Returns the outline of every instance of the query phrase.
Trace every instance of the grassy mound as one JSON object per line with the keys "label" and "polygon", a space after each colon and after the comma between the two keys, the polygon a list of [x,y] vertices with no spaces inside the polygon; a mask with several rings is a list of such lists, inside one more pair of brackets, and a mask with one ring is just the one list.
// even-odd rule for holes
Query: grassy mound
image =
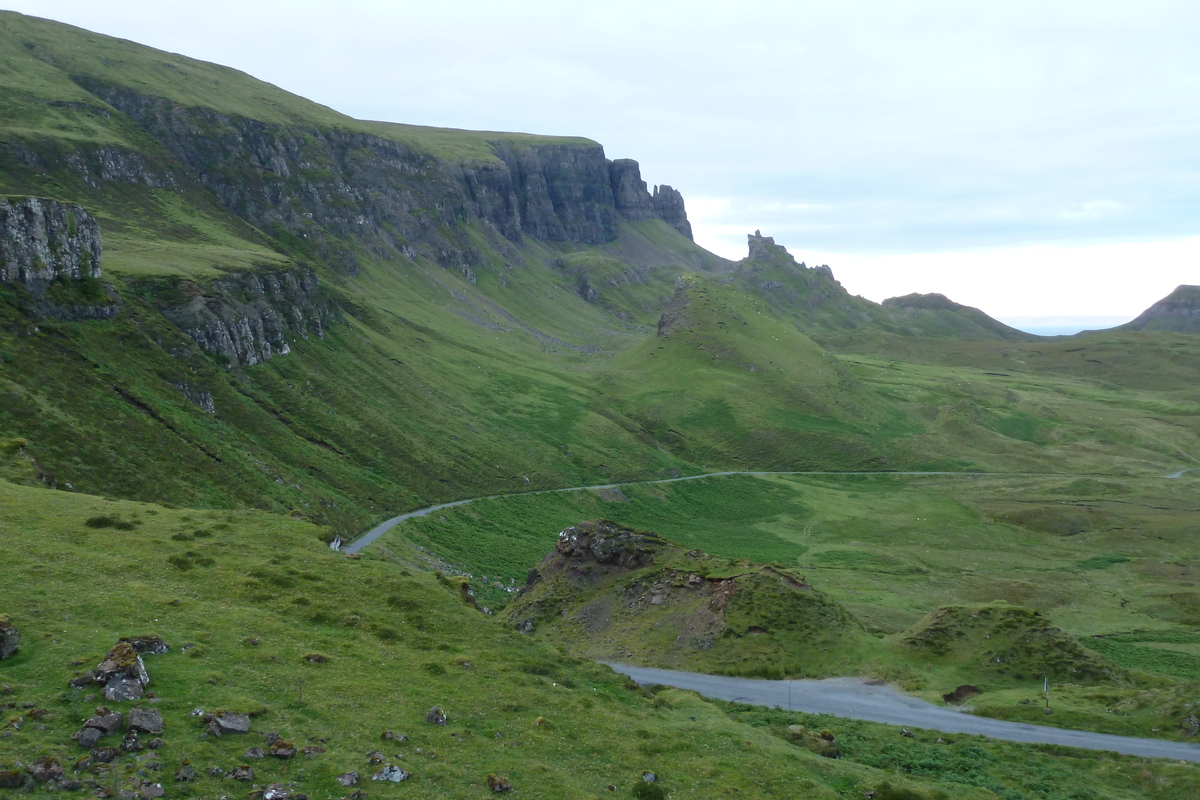
{"label": "grassy mound", "polygon": [[903,650],[920,658],[947,665],[960,665],[974,673],[990,676],[994,680],[1029,681],[1043,677],[1076,683],[1093,683],[1118,679],[1124,676],[1124,671],[1080,644],[1078,640],[1052,625],[1041,612],[1004,603],[980,605],[949,606],[940,608],[897,638],[897,644]]}

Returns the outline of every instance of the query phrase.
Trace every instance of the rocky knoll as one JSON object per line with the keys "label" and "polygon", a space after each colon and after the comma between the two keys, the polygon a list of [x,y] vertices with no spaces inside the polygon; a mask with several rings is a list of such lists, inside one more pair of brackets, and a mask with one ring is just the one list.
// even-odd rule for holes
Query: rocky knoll
{"label": "rocky knoll", "polygon": [[1200,333],[1200,286],[1192,285],[1180,285],[1166,297],[1153,304],[1134,320],[1121,326],[1116,330],[1137,331],[1155,331],[1159,330],[1194,333]]}
{"label": "rocky knoll", "polygon": [[33,197],[13,198],[0,198],[0,281],[20,283],[33,295],[43,295],[49,284],[57,278],[73,279],[96,278],[100,277],[102,246],[99,226],[94,218],[78,205]]}
{"label": "rocky knoll", "polygon": [[606,519],[579,523],[562,531],[554,550],[530,572],[527,582],[505,613],[510,622],[521,631],[545,637],[582,656],[730,674],[821,674],[832,653],[845,653],[865,636],[859,623],[840,605],[786,569],[718,558],[683,547],[652,532],[637,531]]}

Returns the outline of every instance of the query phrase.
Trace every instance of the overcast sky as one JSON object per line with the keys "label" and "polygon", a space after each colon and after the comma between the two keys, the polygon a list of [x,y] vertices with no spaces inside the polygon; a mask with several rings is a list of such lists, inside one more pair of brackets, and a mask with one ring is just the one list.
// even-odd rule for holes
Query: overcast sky
{"label": "overcast sky", "polygon": [[7,7],[237,68],[356,117],[441,126],[588,136],[602,143],[610,158],[637,158],[648,183],[668,183],[683,192],[699,243],[729,258],[745,255],[745,234],[758,228],[810,264],[827,262],[848,289],[875,300],[915,291],[936,291],[1032,329],[1034,317],[1066,317],[1077,326],[1128,319],[1180,283],[1200,283],[1200,3],[1102,0],[730,2],[488,0],[288,2],[162,0],[8,0]]}

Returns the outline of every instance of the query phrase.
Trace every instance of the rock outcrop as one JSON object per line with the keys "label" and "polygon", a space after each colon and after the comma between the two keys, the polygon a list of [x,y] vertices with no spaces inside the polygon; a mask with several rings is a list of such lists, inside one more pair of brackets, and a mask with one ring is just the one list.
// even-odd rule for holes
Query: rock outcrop
{"label": "rock outcrop", "polygon": [[162,309],[167,319],[186,332],[204,352],[222,357],[229,366],[252,366],[290,352],[290,344],[298,338],[323,337],[327,325],[340,317],[340,310],[322,291],[315,273],[309,270],[232,273],[203,286],[191,281],[181,282],[179,289],[186,299],[183,303]]}
{"label": "rock outcrop", "polygon": [[486,221],[511,240],[526,235],[545,240],[598,244],[614,240],[621,219],[638,220],[660,217],[689,237],[691,233],[680,193],[664,185],[652,197],[634,160],[609,161],[598,143],[515,144],[501,140],[492,143],[495,160],[450,163],[396,140],[358,131],[267,123],[198,107],[185,107],[164,98],[144,95],[130,88],[79,77],[82,86],[134,120],[189,169],[231,211],[303,256],[315,257],[350,275],[360,268],[355,250],[365,249],[383,257],[427,255],[449,267],[462,267],[463,255],[441,238],[440,229],[471,220]]}
{"label": "rock outcrop", "polygon": [[19,283],[35,296],[42,296],[51,282],[59,278],[76,280],[100,277],[102,246],[99,224],[88,212],[78,205],[31,197],[19,198],[0,198],[0,280]]}

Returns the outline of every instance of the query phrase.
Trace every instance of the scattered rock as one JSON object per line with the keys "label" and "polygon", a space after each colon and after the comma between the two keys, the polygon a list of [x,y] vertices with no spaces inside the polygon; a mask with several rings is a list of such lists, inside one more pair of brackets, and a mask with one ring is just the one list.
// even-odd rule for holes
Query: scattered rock
{"label": "scattered rock", "polygon": [[914,734],[905,726],[902,726],[901,731],[901,735],[908,738],[913,738]]}
{"label": "scattered rock", "polygon": [[342,786],[347,788],[357,785],[359,781],[359,773],[356,771],[350,771],[337,776],[336,781]]}
{"label": "scattered rock", "polygon": [[319,653],[309,653],[304,656],[305,660],[312,663],[327,663],[330,659],[326,656]]}
{"label": "scattered rock", "polygon": [[489,788],[492,792],[497,793],[512,791],[512,785],[507,779],[495,774],[488,774],[487,779]]}
{"label": "scattered rock", "polygon": [[388,765],[374,774],[372,780],[380,781],[401,782],[409,778],[410,773],[394,765]]}
{"label": "scattered rock", "polygon": [[241,765],[225,773],[224,778],[229,779],[246,782],[251,782],[254,778],[254,770],[248,765]]}
{"label": "scattered rock", "polygon": [[74,737],[79,745],[84,748],[90,750],[97,746],[102,737],[105,735],[103,731],[94,727],[86,726],[76,733]]}
{"label": "scattered rock", "polygon": [[308,758],[314,758],[318,755],[325,753],[325,748],[318,746],[307,746],[302,749],[302,753]]}
{"label": "scattered rock", "polygon": [[160,738],[153,738],[146,743],[146,747],[152,750],[156,750],[159,749],[165,745],[164,739]]}
{"label": "scattered rock", "polygon": [[245,734],[250,731],[251,723],[249,715],[230,712],[221,712],[214,715],[207,728],[206,732],[215,737],[234,734]]}
{"label": "scattered rock", "polygon": [[15,691],[11,685],[7,683],[0,683],[0,694],[13,694]]}
{"label": "scattered rock", "polygon": [[1195,713],[1192,713],[1182,719],[1179,726],[1186,735],[1194,736],[1200,733],[1200,720]]}
{"label": "scattered rock", "polygon": [[139,707],[131,708],[128,715],[128,728],[136,731],[153,734],[159,734],[163,732],[163,722],[161,714],[158,710]]}
{"label": "scattered rock", "polygon": [[429,710],[425,717],[426,721],[432,724],[445,726],[447,723],[447,717],[441,706],[435,706]]}
{"label": "scattered rock", "polygon": [[19,769],[12,769],[10,770],[0,770],[0,788],[14,789],[20,788],[25,784],[27,777],[26,773]]}
{"label": "scattered rock", "polygon": [[214,765],[209,767],[207,771],[207,774],[212,777],[220,777],[224,774],[224,770],[219,767]]}
{"label": "scattered rock", "polygon": [[266,755],[282,759],[290,759],[294,757],[297,750],[294,745],[281,739],[272,743]]}
{"label": "scattered rock", "polygon": [[265,756],[261,747],[257,746],[253,746],[243,756],[244,759],[263,759]]}
{"label": "scattered rock", "polygon": [[517,625],[518,632],[525,634],[532,633],[535,627],[535,621],[531,618],[526,618]]}
{"label": "scattered rock", "polygon": [[256,637],[252,637],[244,639],[244,644],[248,646],[259,646],[260,640]]}
{"label": "scattered rock", "polygon": [[85,726],[99,729],[105,735],[115,733],[122,728],[123,720],[123,714],[119,711],[113,711],[103,706],[98,706],[95,710],[93,716],[85,722]]}
{"label": "scattered rock", "polygon": [[95,797],[104,799],[113,797],[113,792],[109,787],[100,786],[93,793],[94,798]]}
{"label": "scattered rock", "polygon": [[138,796],[143,800],[154,800],[165,795],[165,791],[162,785],[158,783],[144,782],[138,790]]}
{"label": "scattered rock", "polygon": [[286,789],[282,783],[274,783],[262,792],[262,800],[292,800],[292,794]]}
{"label": "scattered rock", "polygon": [[7,615],[0,615],[0,660],[4,660],[15,656],[19,651],[19,647],[20,633],[16,626],[12,623],[11,618]]}
{"label": "scattered rock", "polygon": [[139,654],[148,654],[155,655],[168,653],[170,648],[166,642],[158,634],[150,634],[152,635],[137,637],[122,637],[119,641],[131,644]]}
{"label": "scattered rock", "polygon": [[144,745],[141,741],[137,731],[131,729],[125,735],[121,743],[121,748],[128,752],[136,752],[142,750]]}
{"label": "scattered rock", "polygon": [[44,784],[52,780],[57,780],[63,778],[64,772],[60,762],[55,758],[48,756],[44,756],[35,760],[28,768],[28,770],[34,781],[40,784]]}
{"label": "scattered rock", "polygon": [[91,753],[89,757],[93,764],[106,764],[114,761],[119,757],[120,752],[117,748],[107,747],[95,748]]}
{"label": "scattered rock", "polygon": [[366,757],[369,764],[374,765],[380,764],[384,761],[385,757],[379,750],[369,752]]}
{"label": "scattered rock", "polygon": [[644,770],[642,774],[642,780],[648,783],[655,783],[658,779],[656,774],[652,771],[648,770]]}
{"label": "scattered rock", "polygon": [[260,734],[265,744],[269,746],[279,739],[281,735],[276,731],[268,731]]}

